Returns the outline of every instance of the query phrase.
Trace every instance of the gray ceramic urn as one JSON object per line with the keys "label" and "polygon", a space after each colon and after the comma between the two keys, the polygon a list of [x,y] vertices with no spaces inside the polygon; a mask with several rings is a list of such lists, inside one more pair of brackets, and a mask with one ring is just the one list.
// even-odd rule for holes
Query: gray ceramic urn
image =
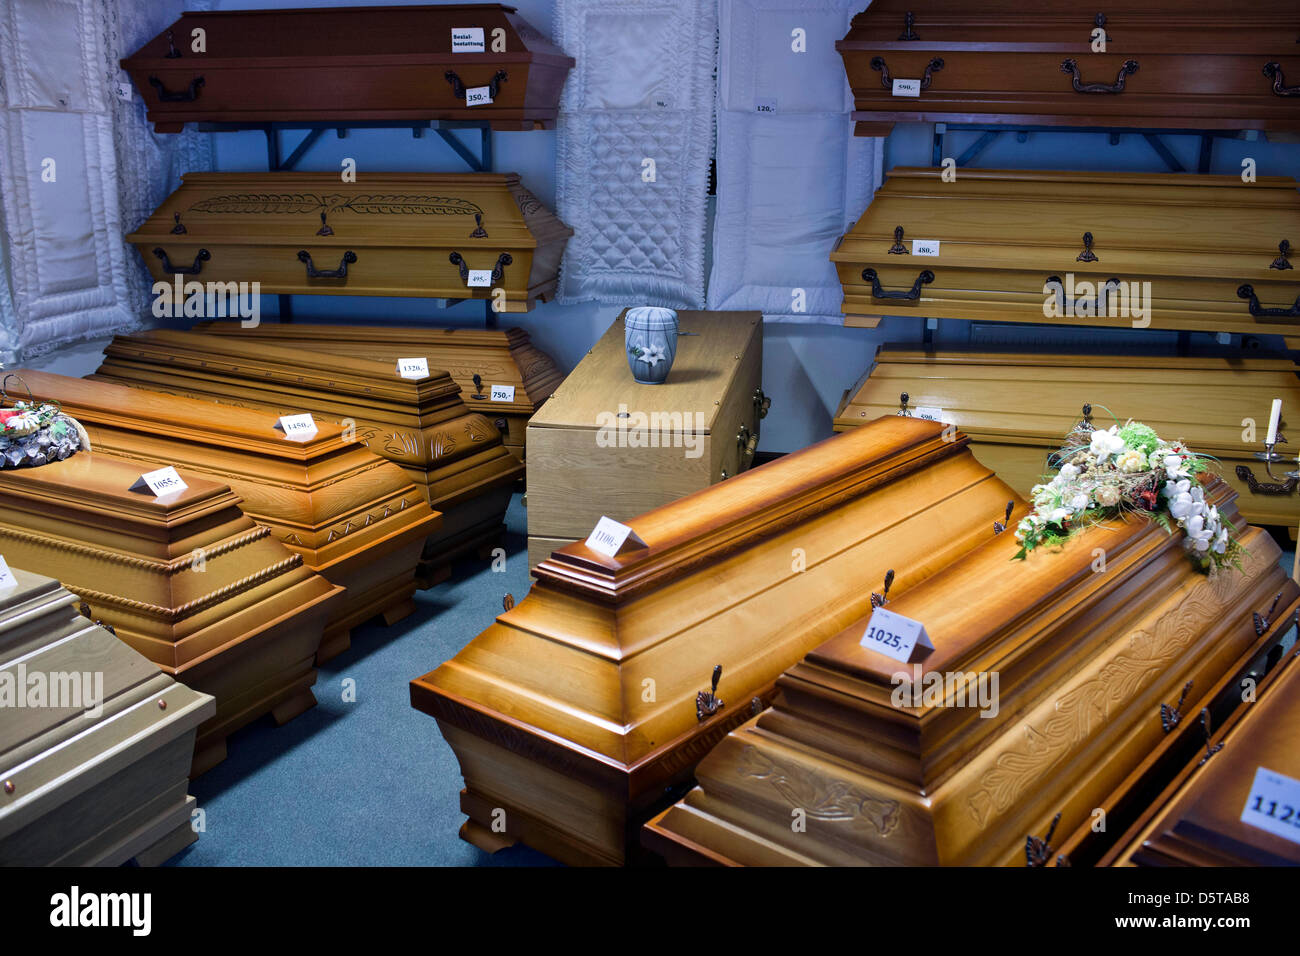
{"label": "gray ceramic urn", "polygon": [[642,384],[664,384],[674,361],[679,329],[676,312],[670,309],[657,307],[637,307],[627,310],[625,317],[625,342],[629,366],[636,382]]}

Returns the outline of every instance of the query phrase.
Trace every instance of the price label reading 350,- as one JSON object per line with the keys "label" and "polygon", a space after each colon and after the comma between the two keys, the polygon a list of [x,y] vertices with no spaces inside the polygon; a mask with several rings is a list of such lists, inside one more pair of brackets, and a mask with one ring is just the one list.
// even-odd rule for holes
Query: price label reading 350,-
{"label": "price label reading 350,-", "polygon": [[891,611],[884,607],[877,607],[872,614],[865,633],[860,642],[860,646],[878,652],[903,663],[910,663],[916,647],[934,649],[922,623]]}

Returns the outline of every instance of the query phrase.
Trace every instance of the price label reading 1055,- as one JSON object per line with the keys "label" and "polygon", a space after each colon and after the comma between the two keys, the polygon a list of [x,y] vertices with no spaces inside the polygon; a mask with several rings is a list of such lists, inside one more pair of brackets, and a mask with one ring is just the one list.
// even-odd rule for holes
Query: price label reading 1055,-
{"label": "price label reading 1055,-", "polygon": [[878,607],[873,612],[860,643],[862,647],[876,651],[903,663],[910,662],[916,647],[934,649],[922,623],[891,611],[884,607]]}
{"label": "price label reading 1055,-", "polygon": [[160,497],[184,491],[188,487],[178,474],[172,465],[167,467],[143,474],[137,482],[137,486],[142,482],[156,497]]}
{"label": "price label reading 1055,-", "polygon": [[1241,822],[1262,829],[1296,843],[1300,843],[1300,780],[1258,766],[1247,801],[1240,818]]}

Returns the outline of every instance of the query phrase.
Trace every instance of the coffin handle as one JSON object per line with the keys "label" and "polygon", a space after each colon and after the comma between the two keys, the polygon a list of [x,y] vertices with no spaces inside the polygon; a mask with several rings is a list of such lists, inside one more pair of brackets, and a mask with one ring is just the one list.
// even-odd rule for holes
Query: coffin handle
{"label": "coffin handle", "polygon": [[[938,56],[930,60],[926,67],[920,83],[920,90],[926,90],[930,88],[933,73],[941,71],[945,65],[944,60]],[[893,78],[883,57],[875,56],[870,63],[871,69],[881,73],[881,79],[882,87],[892,90]]]}
{"label": "coffin handle", "polygon": [[[501,253],[498,257],[497,261],[492,270],[491,280],[494,285],[501,283],[504,277],[504,267],[513,264],[513,257],[507,253]],[[449,256],[450,263],[458,267],[459,273],[462,280],[468,288],[469,276],[469,269],[467,264],[460,253],[453,251]]]}
{"label": "coffin handle", "polygon": [[156,76],[149,76],[148,83],[156,89],[161,102],[190,102],[196,100],[199,87],[203,86],[205,81],[203,76],[198,76],[191,80],[186,90],[180,91],[168,91],[160,79]]}
{"label": "coffin handle", "polygon": [[1274,95],[1283,96],[1295,96],[1300,95],[1300,86],[1285,86],[1285,80],[1283,70],[1279,62],[1269,62],[1263,68],[1263,74],[1272,80],[1272,91]]}
{"label": "coffin handle", "polygon": [[[448,70],[444,75],[446,80],[452,85],[454,96],[460,99],[465,99],[467,90],[463,82],[455,71]],[[491,99],[495,100],[499,91],[500,83],[507,81],[508,75],[505,70],[498,70],[489,81],[487,85]]]}
{"label": "coffin handle", "polygon": [[212,257],[206,248],[200,248],[195,256],[193,265],[189,267],[175,266],[171,263],[167,254],[162,247],[155,247],[151,253],[161,261],[164,274],[175,275],[196,275],[200,273],[203,261],[207,261]]}
{"label": "coffin handle", "polygon": [[769,412],[772,400],[771,397],[766,395],[760,386],[755,389],[753,396],[753,402],[757,416],[760,420],[766,418]]}
{"label": "coffin handle", "polygon": [[1060,67],[1061,72],[1072,75],[1072,88],[1077,92],[1087,94],[1117,94],[1124,91],[1127,77],[1137,72],[1140,64],[1135,60],[1126,60],[1121,66],[1113,84],[1095,83],[1083,84],[1077,61],[1073,58],[1067,58],[1062,63]]}
{"label": "coffin handle", "polygon": [[1237,296],[1248,301],[1249,314],[1254,317],[1300,317],[1300,296],[1297,296],[1295,302],[1288,308],[1269,308],[1261,307],[1258,297],[1250,284],[1241,284],[1237,291]]}
{"label": "coffin handle", "polygon": [[348,265],[357,261],[357,255],[351,250],[346,250],[341,259],[339,267],[333,270],[319,270],[315,267],[311,256],[307,250],[300,250],[297,254],[298,259],[306,265],[306,273],[308,278],[347,278]]}
{"label": "coffin handle", "polygon": [[872,284],[872,298],[887,299],[919,300],[922,285],[932,283],[935,278],[934,272],[925,269],[919,273],[910,290],[902,291],[884,291],[880,284],[877,272],[871,268],[865,268],[862,273],[863,280]]}
{"label": "coffin handle", "polygon": [[1245,483],[1252,494],[1274,496],[1283,496],[1293,494],[1300,485],[1300,478],[1291,477],[1280,483],[1257,480],[1249,466],[1237,465],[1235,471],[1237,478]]}

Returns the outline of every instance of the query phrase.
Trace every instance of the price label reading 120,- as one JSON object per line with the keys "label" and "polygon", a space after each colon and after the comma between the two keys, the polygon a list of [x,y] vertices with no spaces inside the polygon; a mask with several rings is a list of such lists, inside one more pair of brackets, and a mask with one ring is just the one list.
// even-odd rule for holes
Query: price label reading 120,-
{"label": "price label reading 120,-", "polygon": [[400,376],[404,379],[421,379],[429,377],[428,358],[398,358],[397,363],[397,369]]}
{"label": "price label reading 120,-", "polygon": [[876,651],[903,663],[910,662],[916,647],[934,649],[922,623],[893,612],[884,607],[878,607],[873,612],[864,635],[860,641],[860,646]]}
{"label": "price label reading 120,-", "polygon": [[1246,804],[1240,817],[1241,822],[1259,828],[1296,843],[1300,843],[1300,780],[1258,766]]}
{"label": "price label reading 120,-", "polygon": [[177,493],[187,489],[187,485],[180,477],[173,466],[169,466],[151,472],[142,474],[137,484],[143,482],[156,497],[160,497]]}
{"label": "price label reading 120,-", "polygon": [[309,439],[316,433],[317,428],[310,413],[303,413],[294,415],[283,416],[279,417],[279,424],[286,438],[298,441],[304,441]]}

